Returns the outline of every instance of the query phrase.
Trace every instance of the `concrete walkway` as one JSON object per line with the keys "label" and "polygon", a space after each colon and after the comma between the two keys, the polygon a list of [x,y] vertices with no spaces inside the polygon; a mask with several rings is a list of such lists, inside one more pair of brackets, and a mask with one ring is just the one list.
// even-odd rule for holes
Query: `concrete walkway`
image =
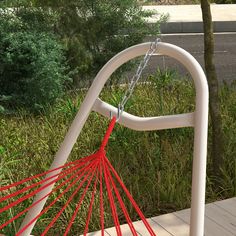
{"label": "concrete walkway", "polygon": [[[200,5],[159,5],[157,6],[143,6],[143,9],[148,10],[154,10],[160,13],[148,19],[148,23],[154,23],[160,16],[160,14],[168,14],[169,16],[168,22],[161,25],[161,33],[203,33],[202,18],[202,14]],[[236,4],[212,4],[211,7],[212,18],[214,25],[214,32],[236,32]]]}

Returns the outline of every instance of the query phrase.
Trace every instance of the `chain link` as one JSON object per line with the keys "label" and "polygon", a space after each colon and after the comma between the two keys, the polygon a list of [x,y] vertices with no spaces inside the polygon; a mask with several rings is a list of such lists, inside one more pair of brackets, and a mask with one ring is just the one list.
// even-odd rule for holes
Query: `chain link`
{"label": "chain link", "polygon": [[158,44],[161,41],[158,37],[156,40],[152,42],[149,49],[146,53],[142,61],[141,61],[135,74],[132,78],[127,90],[126,91],[121,101],[118,106],[118,112],[117,117],[119,120],[121,113],[122,113],[127,102],[133,93],[135,87],[139,80],[141,76],[143,71],[147,65],[151,57],[156,51]]}

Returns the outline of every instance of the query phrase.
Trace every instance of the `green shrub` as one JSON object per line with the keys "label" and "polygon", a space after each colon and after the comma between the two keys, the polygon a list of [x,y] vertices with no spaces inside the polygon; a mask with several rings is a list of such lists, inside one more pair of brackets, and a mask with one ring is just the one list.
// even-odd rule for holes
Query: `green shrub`
{"label": "green shrub", "polygon": [[[164,20],[164,16],[155,24],[148,24],[145,18],[149,17],[157,13],[153,11],[144,11],[137,0],[126,0],[122,1],[112,0],[97,1],[93,0],[63,0],[59,1],[47,0],[10,0],[2,2],[5,7],[14,7],[16,16],[20,19],[22,29],[31,31],[37,29],[45,32],[45,30],[57,34],[63,42],[66,49],[66,58],[71,71],[73,71],[73,78],[75,86],[84,86],[85,82],[91,79],[108,60],[117,53],[130,46],[142,42],[147,35],[158,35],[159,31],[160,22]],[[122,69],[126,70],[130,68],[130,63]]]}
{"label": "green shrub", "polygon": [[236,2],[236,0],[214,0],[215,3],[222,4],[235,4]]}
{"label": "green shrub", "polygon": [[20,7],[15,10],[15,14],[20,20],[25,30],[35,31],[42,32],[49,32],[54,33],[54,28],[59,16],[53,11],[45,11],[41,8],[31,7]]}
{"label": "green shrub", "polygon": [[159,32],[160,21],[155,24],[147,24],[145,18],[152,16],[155,12],[148,11],[144,11],[138,4],[137,0],[127,0],[123,1],[111,0],[100,1],[90,0],[64,0],[60,1],[44,0],[35,0],[36,4],[47,9],[53,9],[59,15],[59,19],[57,26],[57,31],[61,36],[67,49],[67,57],[71,70],[75,71],[74,82],[76,83],[94,76],[103,65],[114,55],[124,49],[134,44],[141,43],[146,36],[151,34],[156,36]]}
{"label": "green shrub", "polygon": [[30,110],[37,111],[41,110],[46,104],[52,104],[62,94],[64,83],[68,78],[68,77],[65,73],[66,68],[64,62],[63,49],[54,36],[50,33],[37,31],[37,26],[34,31],[25,29],[25,24],[18,16],[6,14],[1,17],[2,20],[0,24],[0,86],[1,88],[0,95],[10,98],[4,101],[4,105],[8,108],[23,107],[29,108]]}

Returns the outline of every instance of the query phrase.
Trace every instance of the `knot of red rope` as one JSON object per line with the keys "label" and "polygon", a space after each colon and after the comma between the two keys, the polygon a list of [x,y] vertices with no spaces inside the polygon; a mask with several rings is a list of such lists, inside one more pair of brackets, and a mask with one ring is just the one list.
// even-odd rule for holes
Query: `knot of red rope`
{"label": "knot of red rope", "polygon": [[100,148],[100,150],[105,150],[105,148],[108,142],[110,136],[112,132],[116,122],[116,117],[113,117],[112,120],[111,120],[106,132],[102,141]]}

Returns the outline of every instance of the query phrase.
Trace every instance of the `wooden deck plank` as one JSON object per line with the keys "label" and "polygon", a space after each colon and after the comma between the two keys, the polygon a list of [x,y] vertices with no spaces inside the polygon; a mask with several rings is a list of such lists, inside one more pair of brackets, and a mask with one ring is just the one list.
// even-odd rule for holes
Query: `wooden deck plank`
{"label": "wooden deck plank", "polygon": [[[121,228],[122,236],[128,236],[132,235],[132,233],[128,225],[129,224],[123,224],[125,225],[121,225]],[[109,235],[114,236],[112,235],[117,235],[116,230],[116,228],[114,227],[110,227],[112,228],[107,228],[106,231]]]}
{"label": "wooden deck plank", "polygon": [[[181,219],[174,214],[172,213],[168,213],[170,214],[160,215],[162,216],[153,217],[152,220],[153,220],[160,225],[167,231],[172,235],[177,236],[188,236],[189,234],[189,225]],[[158,235],[162,236],[161,234]]]}
{"label": "wooden deck plank", "polygon": [[[153,230],[157,235],[164,236],[170,236],[172,235],[163,228],[163,227],[158,224],[153,220],[151,219],[147,219],[148,223],[149,223]],[[138,221],[134,222],[134,224],[135,228],[139,234],[144,236],[147,235],[151,235],[148,232],[148,231],[142,221]]]}
{"label": "wooden deck plank", "polygon": [[[209,204],[206,205],[205,222],[205,236],[236,236],[236,198],[229,199]],[[184,210],[155,217],[148,219],[148,221],[156,234],[159,236],[189,236],[190,210],[190,209]],[[137,233],[141,236],[146,236],[150,235],[142,222],[143,221],[137,221],[133,222]],[[131,236],[132,234],[127,224],[121,226],[122,232],[122,236]],[[106,229],[106,236],[115,236],[116,232],[114,227]],[[96,231],[98,232],[88,234],[90,236],[99,236],[101,235],[100,231]]]}
{"label": "wooden deck plank", "polygon": [[236,235],[236,217],[231,214],[227,211],[220,207],[215,204],[207,204],[206,207],[206,214],[204,214],[223,228],[235,235]]}
{"label": "wooden deck plank", "polygon": [[[172,236],[172,234],[171,234],[167,231],[153,219],[147,219],[148,222],[152,228],[155,233],[159,236]],[[135,229],[138,234],[143,236],[150,235],[150,234],[146,228],[142,221],[135,221],[137,222],[133,222],[134,226]],[[128,236],[132,235],[132,233],[127,223],[123,225],[121,225],[122,236]],[[116,235],[116,231],[115,227],[110,227],[112,228],[107,228],[106,231],[109,235]]]}
{"label": "wooden deck plank", "polygon": [[[208,236],[232,236],[233,234],[227,230],[223,228],[215,222],[210,219],[211,218],[205,217],[205,225],[204,230],[205,234],[203,235]],[[190,224],[190,209],[186,209],[186,210],[179,211],[174,213],[175,215],[183,220],[187,223]]]}
{"label": "wooden deck plank", "polygon": [[[96,231],[94,232],[88,233],[87,236],[101,236],[101,231]],[[109,234],[105,232],[105,236],[111,236]],[[82,235],[81,234],[81,236],[82,236]]]}
{"label": "wooden deck plank", "polygon": [[[147,219],[147,220],[155,233],[162,236],[172,236],[171,234],[167,232],[164,228],[159,225],[154,221],[150,219]],[[146,235],[150,235],[150,234],[146,228],[142,221],[135,221],[137,222],[133,222],[134,227],[137,233],[141,236],[141,235],[145,236]],[[121,225],[122,236],[128,236],[132,235],[132,233],[128,225],[129,224],[123,224],[125,225]],[[106,231],[109,235],[116,235],[116,231],[115,227],[110,227],[112,228],[107,228]]]}
{"label": "wooden deck plank", "polygon": [[236,197],[234,198],[232,198],[220,201],[219,201],[212,203],[215,204],[220,207],[224,209],[234,216],[236,217]]}

